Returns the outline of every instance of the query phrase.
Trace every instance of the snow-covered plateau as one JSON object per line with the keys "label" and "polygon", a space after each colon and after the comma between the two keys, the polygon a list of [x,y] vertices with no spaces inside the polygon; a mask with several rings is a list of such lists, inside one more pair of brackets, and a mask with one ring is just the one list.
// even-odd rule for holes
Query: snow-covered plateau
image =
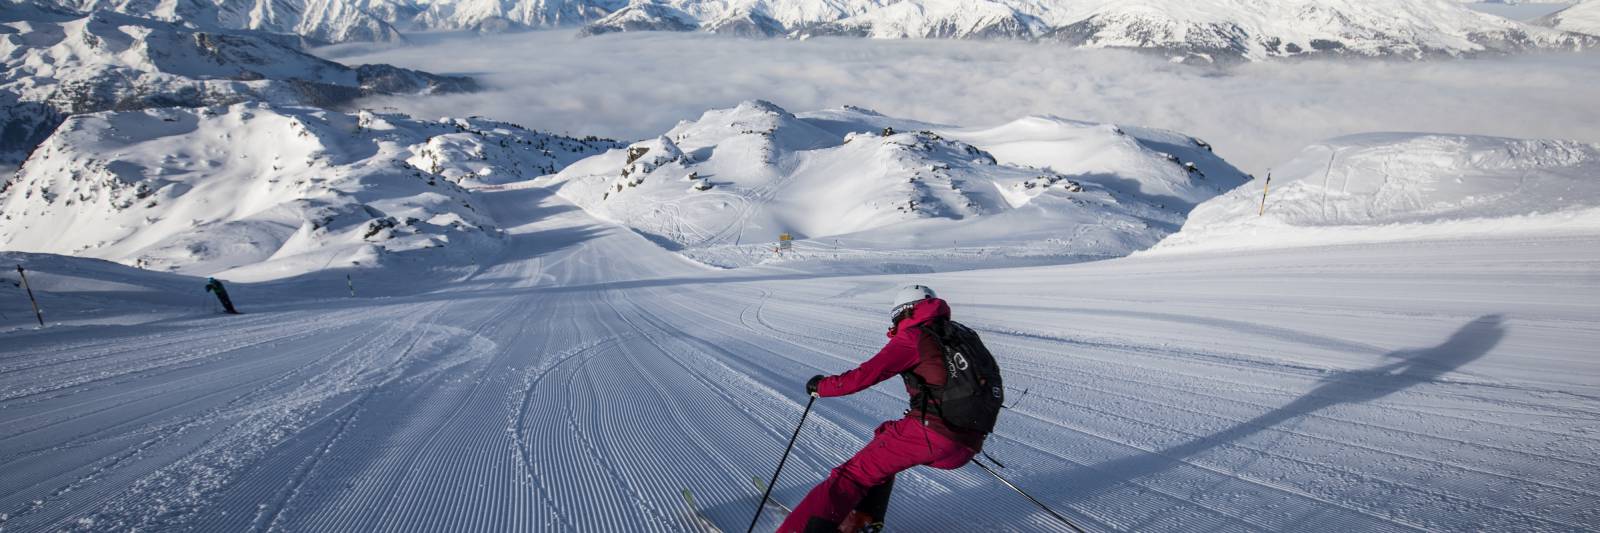
{"label": "snow-covered plateau", "polygon": [[473,90],[477,85],[468,78],[435,75],[381,64],[349,66],[312,56],[281,36],[257,32],[193,30],[176,24],[103,11],[84,14],[9,0],[0,0],[0,134],[0,163],[17,163],[69,115],[99,111],[178,106],[192,107],[248,101],[333,106],[373,94],[421,94]]}

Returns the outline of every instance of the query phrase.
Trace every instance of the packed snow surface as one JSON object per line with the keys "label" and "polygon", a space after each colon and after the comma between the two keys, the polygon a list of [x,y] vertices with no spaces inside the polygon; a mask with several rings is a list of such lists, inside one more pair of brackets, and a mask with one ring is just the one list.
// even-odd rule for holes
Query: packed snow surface
{"label": "packed snow surface", "polygon": [[[38,330],[13,271],[0,271],[0,467],[0,511],[7,531],[104,530],[439,530],[706,531],[679,494],[691,488],[711,521],[728,532],[747,524],[759,496],[749,479],[769,475],[801,411],[808,376],[847,370],[882,346],[888,299],[899,282],[928,283],[953,304],[956,318],[978,329],[1005,369],[1013,401],[985,449],[1006,464],[1001,473],[1091,531],[1581,531],[1600,521],[1600,364],[1591,354],[1600,341],[1600,235],[1545,234],[1241,252],[1172,254],[1035,268],[889,277],[799,273],[774,267],[715,272],[686,261],[626,229],[594,219],[545,188],[516,186],[472,193],[475,207],[507,232],[505,247],[473,268],[356,272],[353,298],[338,270],[267,284],[231,284],[241,317],[210,313],[201,280],[64,256],[3,253],[0,262],[24,264],[51,326]],[[900,475],[887,521],[894,530],[1065,531],[1064,527],[971,465],[951,472],[917,468]],[[773,493],[790,506],[906,404],[899,382],[849,397],[819,400]]]}
{"label": "packed snow surface", "polygon": [[[850,107],[796,115],[767,102],[751,101],[730,109],[712,110],[661,135],[572,165],[552,179],[563,196],[600,218],[624,224],[683,254],[720,267],[799,259],[914,260],[918,256],[983,255],[990,264],[1001,257],[1104,257],[1147,248],[1180,225],[1191,206],[1243,183],[1248,177],[1215,155],[1203,141],[1172,132],[1033,116],[993,128],[965,129],[929,125]],[[795,241],[793,250],[772,249],[785,233]]]}
{"label": "packed snow surface", "polygon": [[570,139],[480,119],[418,120],[363,111],[349,114],[311,108],[239,104],[223,107],[97,113],[70,117],[0,189],[0,248],[101,258],[152,269],[261,279],[289,277],[329,267],[374,266],[394,260],[449,262],[468,262],[501,246],[502,231],[458,184],[516,181],[554,172],[566,164],[613,146],[610,141]]}
{"label": "packed snow surface", "polygon": [[1274,247],[1487,234],[1492,233],[1589,233],[1600,226],[1600,145],[1568,141],[1512,139],[1476,136],[1390,133],[1349,136],[1313,145],[1275,171],[1270,184],[1256,182],[1197,206],[1181,231],[1162,242],[1158,249],[1193,247]]}

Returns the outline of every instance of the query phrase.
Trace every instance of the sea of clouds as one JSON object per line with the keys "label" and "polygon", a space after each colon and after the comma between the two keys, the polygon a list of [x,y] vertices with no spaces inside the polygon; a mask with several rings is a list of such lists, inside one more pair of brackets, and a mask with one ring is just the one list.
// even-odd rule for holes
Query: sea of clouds
{"label": "sea of clouds", "polygon": [[701,34],[640,33],[581,38],[569,30],[489,36],[423,36],[402,47],[345,46],[321,51],[345,63],[383,62],[435,72],[474,75],[491,88],[475,94],[373,99],[363,105],[394,108],[420,117],[478,115],[551,131],[629,139],[652,137],[709,109],[731,106],[748,99],[767,99],[795,112],[852,104],[894,116],[968,127],[995,125],[1031,114],[1174,129],[1206,139],[1240,168],[1259,175],[1315,141],[1347,134],[1378,131],[1445,132],[1600,142],[1600,53],[1556,54],[1426,62],[1341,61],[1337,60],[1280,61],[1215,68],[1174,64],[1154,55],[1123,51],[1071,49],[1057,45],[1013,42],[742,39]]}

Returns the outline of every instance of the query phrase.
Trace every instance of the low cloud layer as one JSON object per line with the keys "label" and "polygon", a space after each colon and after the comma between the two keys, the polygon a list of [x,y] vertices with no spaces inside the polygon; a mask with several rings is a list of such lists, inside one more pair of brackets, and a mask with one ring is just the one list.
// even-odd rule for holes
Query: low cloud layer
{"label": "low cloud layer", "polygon": [[963,126],[988,126],[1035,114],[1175,129],[1209,140],[1226,157],[1247,171],[1260,174],[1318,140],[1346,134],[1376,131],[1423,131],[1600,141],[1600,54],[1571,54],[1417,63],[1317,61],[1254,64],[1219,70],[1173,65],[1152,56],[1121,51],[1079,50],[1045,44],[998,42],[819,40],[746,40],[698,34],[625,34],[578,40],[572,32],[535,32],[497,36],[452,38],[387,50],[350,47],[323,50],[327,55],[348,63],[382,62],[443,73],[474,75],[493,88],[478,94],[375,100],[366,105],[391,106],[422,117],[480,115],[539,129],[634,139],[661,134],[678,121],[749,99],[767,99],[795,112],[852,104],[895,116]]}

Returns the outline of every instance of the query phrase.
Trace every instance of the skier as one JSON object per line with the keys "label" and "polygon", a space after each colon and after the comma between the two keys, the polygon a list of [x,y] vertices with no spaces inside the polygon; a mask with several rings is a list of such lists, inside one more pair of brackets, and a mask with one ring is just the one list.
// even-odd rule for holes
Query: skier
{"label": "skier", "polygon": [[814,376],[807,384],[807,392],[818,397],[843,396],[859,392],[896,375],[902,375],[912,402],[904,417],[878,425],[872,441],[812,490],[780,526],[779,533],[791,533],[880,531],[896,473],[921,464],[941,469],[955,469],[967,464],[980,450],[987,434],[952,427],[940,415],[939,402],[925,391],[946,385],[944,348],[936,337],[921,326],[950,321],[950,307],[925,285],[909,285],[898,290],[891,313],[892,321],[887,346],[857,368],[835,376]]}
{"label": "skier", "polygon": [[222,283],[218,280],[214,278],[209,278],[206,287],[206,291],[214,293],[224,307],[226,313],[231,314],[240,314],[234,307]]}

